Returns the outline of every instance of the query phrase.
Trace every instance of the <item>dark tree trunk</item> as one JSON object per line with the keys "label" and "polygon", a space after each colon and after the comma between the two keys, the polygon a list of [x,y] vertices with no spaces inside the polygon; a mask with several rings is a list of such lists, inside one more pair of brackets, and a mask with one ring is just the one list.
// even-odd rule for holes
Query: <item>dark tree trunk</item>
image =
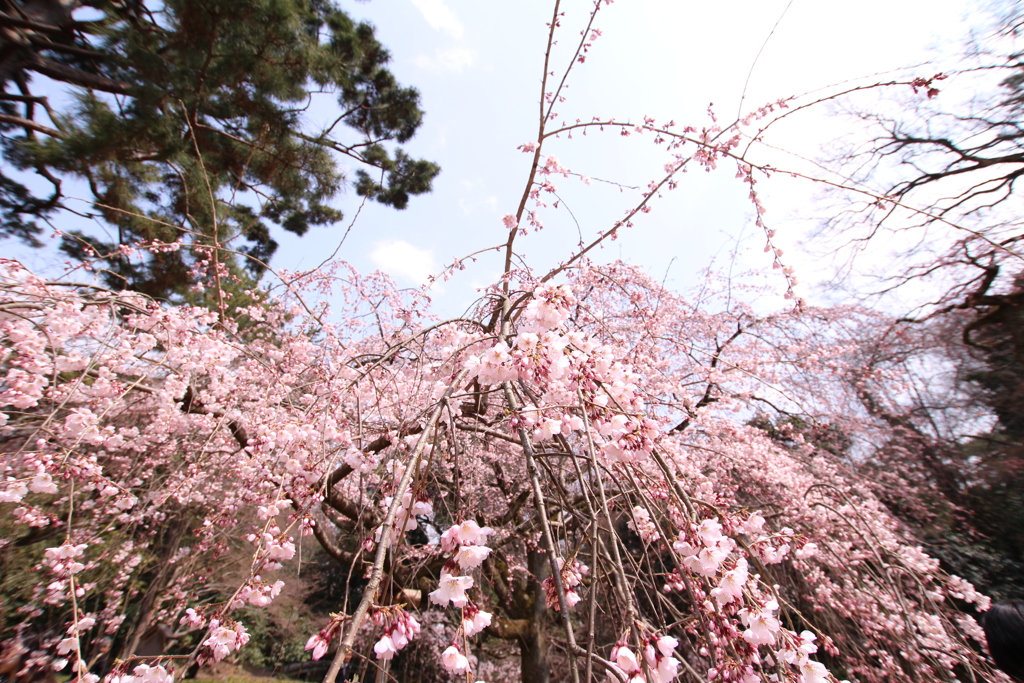
{"label": "dark tree trunk", "polygon": [[538,551],[531,551],[528,560],[528,567],[532,575],[531,584],[534,599],[527,632],[519,638],[521,661],[521,683],[548,683],[550,675],[547,657],[547,643],[543,625],[546,608],[545,594],[541,583],[548,565],[545,555]]}
{"label": "dark tree trunk", "polygon": [[154,626],[154,620],[165,591],[175,573],[175,566],[168,562],[178,550],[186,528],[183,519],[170,518],[167,523],[169,528],[158,553],[160,559],[158,569],[149,584],[140,605],[138,616],[135,624],[119,654],[118,659],[125,660],[135,655],[144,637]]}

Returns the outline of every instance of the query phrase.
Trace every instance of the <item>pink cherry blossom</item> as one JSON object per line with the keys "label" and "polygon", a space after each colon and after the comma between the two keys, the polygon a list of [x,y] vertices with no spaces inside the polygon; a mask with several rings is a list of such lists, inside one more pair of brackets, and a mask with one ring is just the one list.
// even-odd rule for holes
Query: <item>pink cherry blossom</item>
{"label": "pink cherry blossom", "polygon": [[455,561],[459,564],[463,571],[467,571],[479,567],[482,563],[493,550],[485,546],[461,546],[455,557]]}
{"label": "pink cherry blossom", "polygon": [[398,649],[392,639],[391,636],[385,635],[375,644],[373,649],[376,654],[378,659],[389,660],[397,653]]}
{"label": "pink cherry blossom", "polygon": [[481,610],[470,610],[468,605],[462,621],[462,626],[466,636],[471,637],[481,632],[492,623],[492,614]]}
{"label": "pink cherry blossom", "polygon": [[657,639],[656,646],[661,655],[668,657],[673,655],[675,650],[679,644],[679,640],[671,636],[663,636]]}
{"label": "pink cherry blossom", "polygon": [[304,648],[306,650],[312,650],[312,659],[318,660],[326,654],[329,646],[329,642],[325,641],[321,635],[322,634],[313,634],[308,640]]}
{"label": "pink cherry blossom", "polygon": [[[555,681],[596,663],[566,653],[603,642],[614,679],[662,683],[696,672],[712,681],[827,680],[813,653],[863,683],[937,680],[954,670],[981,680],[990,674],[976,618],[990,601],[965,579],[948,575],[896,512],[923,524],[948,503],[927,472],[952,446],[972,443],[975,427],[999,422],[957,383],[979,349],[956,346],[967,315],[961,294],[934,304],[949,311],[912,325],[863,304],[814,305],[799,298],[792,264],[783,261],[783,226],[767,227],[759,183],[771,172],[758,149],[778,116],[798,115],[806,101],[775,100],[725,123],[713,112],[678,125],[650,115],[575,117],[565,84],[587,63],[606,2],[561,12],[539,35],[548,37],[537,140],[524,144],[521,207],[502,218],[504,237],[484,252],[450,254],[440,280],[485,259],[501,271],[470,295],[474,302],[452,319],[437,313],[427,289],[404,289],[379,272],[364,274],[338,259],[304,272],[268,268],[259,284],[234,269],[237,241],[209,244],[198,236],[124,247],[131,264],[177,249],[204,287],[186,296],[208,308],[103,287],[97,260],[77,265],[71,278],[47,279],[0,257],[0,481],[5,565],[17,569],[18,619],[47,634],[30,652],[29,676],[68,665],[82,677],[100,637],[127,643],[150,621],[189,631],[202,663],[232,657],[249,641],[240,619],[274,604],[317,543],[358,584],[337,587],[351,597],[305,645],[316,660],[333,644],[359,660],[389,660],[417,639],[416,662],[432,651],[450,672],[494,680],[524,680],[518,655],[546,652]],[[693,173],[724,168],[737,178],[768,257],[745,276],[693,271],[693,290],[676,291],[638,266],[615,261],[611,241],[630,238]],[[657,161],[637,179],[612,175],[590,186],[576,144],[604,133],[623,145],[656,144]],[[987,260],[971,232],[934,265],[943,269]],[[171,683],[156,660],[115,674],[112,683]],[[988,295],[1017,296],[1015,269],[1003,268]],[[22,635],[14,624],[0,627],[9,645]],[[542,144],[558,146],[559,157],[538,155]]]}
{"label": "pink cherry blossom", "polygon": [[134,683],[173,683],[174,677],[161,665],[152,666],[145,664],[139,664],[134,667],[131,678]]}
{"label": "pink cherry blossom", "polygon": [[453,645],[447,648],[441,655],[442,663],[446,670],[457,674],[465,672],[469,667],[469,662],[467,657],[460,652],[458,648]]}
{"label": "pink cherry blossom", "polygon": [[429,594],[430,602],[445,607],[450,601],[454,607],[464,607],[468,601],[465,591],[473,587],[474,582],[471,576],[455,576],[442,572],[438,589]]}
{"label": "pink cherry blossom", "polygon": [[463,522],[449,528],[441,537],[442,549],[446,552],[453,552],[458,545],[481,545],[486,543],[487,536],[494,532],[490,527],[480,527],[478,523],[470,518]]}
{"label": "pink cherry blossom", "polygon": [[244,627],[238,622],[222,625],[215,625],[216,622],[211,622],[211,629],[209,637],[202,643],[205,647],[209,648],[214,661],[220,661],[232,652],[241,648],[248,642],[249,636]]}
{"label": "pink cherry blossom", "polygon": [[830,678],[828,670],[824,664],[807,659],[805,659],[798,666],[801,676],[802,683],[826,683]]}
{"label": "pink cherry blossom", "polygon": [[779,620],[774,616],[773,612],[778,609],[778,605],[773,601],[768,601],[763,608],[755,611],[741,610],[740,615],[741,619],[747,627],[742,636],[745,640],[753,645],[770,645],[775,643],[776,636],[781,626]]}
{"label": "pink cherry blossom", "polygon": [[622,645],[615,648],[612,654],[613,660],[621,671],[628,674],[639,670],[640,666],[636,656],[628,647]]}

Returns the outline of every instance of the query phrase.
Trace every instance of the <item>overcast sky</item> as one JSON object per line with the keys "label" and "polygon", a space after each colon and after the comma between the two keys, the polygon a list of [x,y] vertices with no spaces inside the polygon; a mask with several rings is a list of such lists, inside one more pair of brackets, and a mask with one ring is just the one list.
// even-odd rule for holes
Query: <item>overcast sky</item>
{"label": "overcast sky", "polygon": [[[401,83],[418,87],[427,117],[409,148],[412,155],[433,160],[443,167],[432,194],[413,198],[405,212],[367,204],[339,250],[338,246],[360,204],[351,191],[337,200],[347,219],[339,226],[315,229],[302,238],[278,233],[281,248],[271,265],[287,269],[313,268],[334,251],[363,271],[381,268],[404,286],[417,286],[457,257],[503,242],[502,215],[515,212],[528,172],[529,157],[515,148],[536,138],[545,41],[553,4],[546,0],[373,0],[341,5],[354,16],[372,22],[394,58],[391,66]],[[618,0],[601,8],[595,25],[603,34],[568,80],[567,101],[556,109],[566,121],[597,116],[640,122],[644,116],[699,128],[709,125],[708,106],[724,122],[769,102],[933,60],[952,59],[962,50],[968,26],[981,20],[969,0],[861,0],[855,3],[826,0]],[[750,252],[741,258],[742,267],[770,267],[762,236],[755,234],[746,188],[734,178],[734,165],[708,175],[694,167],[675,191],[595,257],[599,261],[622,257],[680,289],[694,283],[696,273],[712,264],[726,269],[737,241]],[[639,193],[600,181],[640,187],[659,176],[668,157],[648,139],[608,133],[548,141],[544,151],[575,172],[595,179],[588,187],[574,177],[557,181],[563,205],[542,215],[546,229],[517,243],[530,265],[540,271],[564,258],[577,242],[611,226],[638,198]],[[811,189],[765,185],[769,221],[787,247],[800,241],[807,225],[814,223]],[[492,252],[433,290],[441,312],[457,315],[500,270],[500,258]],[[774,142],[811,158],[846,125],[823,108],[780,128]],[[560,77],[593,3],[589,0],[562,1],[565,15],[552,68]],[[329,112],[311,112],[311,123],[329,117]],[[919,75],[929,76],[940,68],[922,65]]]}

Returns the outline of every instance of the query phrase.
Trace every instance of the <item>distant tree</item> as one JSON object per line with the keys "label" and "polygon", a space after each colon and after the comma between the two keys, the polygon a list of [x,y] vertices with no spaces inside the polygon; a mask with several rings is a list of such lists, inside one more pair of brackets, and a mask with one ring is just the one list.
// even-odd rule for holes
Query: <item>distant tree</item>
{"label": "distant tree", "polygon": [[[841,185],[856,192],[843,195],[844,209],[829,216],[829,233],[846,244],[852,257],[869,250],[876,257],[885,249],[885,268],[875,290],[894,297],[907,312],[898,328],[902,335],[932,337],[931,351],[903,349],[903,364],[919,363],[921,396],[905,402],[903,411],[883,410],[883,396],[867,395],[869,409],[901,429],[871,464],[879,473],[912,471],[906,461],[908,451],[926,456],[916,462],[918,483],[931,494],[914,502],[894,489],[887,505],[913,527],[948,570],[970,579],[985,593],[1008,598],[1024,590],[1024,519],[1019,512],[1024,496],[1024,278],[1024,228],[1021,183],[1024,170],[1024,54],[1017,44],[1024,18],[1018,2],[996,6],[990,32],[977,34],[955,72],[926,72],[911,81],[913,98],[894,105],[851,105],[874,134],[865,144],[844,149]],[[962,408],[969,419],[951,418],[953,408]]]}
{"label": "distant tree", "polygon": [[[61,179],[72,177],[87,181],[97,214],[114,229],[106,241],[78,231],[66,235],[61,249],[74,257],[103,257],[107,284],[165,298],[182,293],[201,274],[212,274],[216,266],[257,277],[278,246],[270,231],[275,226],[301,236],[312,226],[334,223],[342,216],[329,202],[345,183],[342,159],[356,164],[356,193],[402,210],[412,195],[428,192],[439,168],[388,144],[408,142],[423,120],[416,89],[399,85],[386,66],[390,58],[369,24],[356,22],[329,0],[218,0],[118,1],[0,0],[0,134],[7,167],[0,170],[0,233],[38,245],[39,224],[65,205]],[[75,105],[58,112],[32,78],[42,75],[73,88]],[[337,100],[334,121],[314,131],[303,115],[325,98]],[[10,173],[11,169],[33,170],[52,185],[48,196],[39,196]],[[193,248],[163,251],[142,257],[125,249],[136,242],[182,243]],[[348,142],[339,134],[346,128],[354,134]]]}
{"label": "distant tree", "polygon": [[[1024,16],[1015,3],[996,18],[990,34],[976,39],[956,72],[921,75],[908,82],[915,96],[892,107],[873,103],[871,112],[857,109],[857,117],[868,122],[875,136],[863,145],[846,147],[841,169],[863,202],[856,202],[829,218],[835,234],[862,247],[849,252],[855,254],[882,233],[905,239],[896,249],[903,253],[905,269],[887,269],[885,290],[928,280],[938,283],[939,294],[919,311],[919,317],[959,310],[975,310],[977,321],[966,318],[965,340],[1017,288],[1024,240],[1021,206],[1020,180],[1024,173],[1024,55],[1015,44]],[[972,93],[966,101],[955,94],[966,89]]]}
{"label": "distant tree", "polygon": [[977,435],[960,448],[972,466],[963,470],[970,473],[965,479],[965,504],[973,513],[974,524],[984,535],[988,548],[999,561],[990,563],[998,568],[984,582],[992,595],[1005,599],[1024,594],[1024,293],[1021,289],[1022,278],[1019,274],[1013,290],[984,299],[988,304],[976,303],[968,322],[964,327],[963,339],[970,362],[966,376],[976,401],[989,409],[997,420],[989,431]]}

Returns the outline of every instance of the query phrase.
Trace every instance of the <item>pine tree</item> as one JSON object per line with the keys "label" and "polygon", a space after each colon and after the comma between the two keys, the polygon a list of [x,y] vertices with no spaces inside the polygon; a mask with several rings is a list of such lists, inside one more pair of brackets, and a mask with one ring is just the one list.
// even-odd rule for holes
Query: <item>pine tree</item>
{"label": "pine tree", "polygon": [[[431,162],[411,158],[399,147],[414,135],[423,118],[416,89],[401,86],[386,67],[390,54],[376,39],[372,25],[356,22],[329,0],[98,0],[70,3],[59,0],[0,0],[0,131],[6,163],[20,170],[33,170],[53,184],[50,197],[37,196],[9,173],[0,175],[0,233],[38,244],[39,222],[63,207],[62,178],[83,178],[89,185],[97,214],[112,227],[116,238],[106,242],[82,233],[66,234],[61,249],[74,257],[101,257],[108,286],[135,289],[160,298],[180,296],[218,263],[242,278],[256,279],[276,249],[273,227],[302,236],[310,227],[338,222],[342,214],[329,203],[346,182],[343,166],[356,165],[355,190],[361,195],[402,210],[412,195],[428,192],[439,168]],[[75,105],[68,111],[55,111],[33,89],[36,74],[74,87]],[[323,97],[333,97],[338,108],[332,124],[314,132],[305,122],[305,113]],[[187,247],[144,258],[127,254],[124,246],[156,240]]]}

